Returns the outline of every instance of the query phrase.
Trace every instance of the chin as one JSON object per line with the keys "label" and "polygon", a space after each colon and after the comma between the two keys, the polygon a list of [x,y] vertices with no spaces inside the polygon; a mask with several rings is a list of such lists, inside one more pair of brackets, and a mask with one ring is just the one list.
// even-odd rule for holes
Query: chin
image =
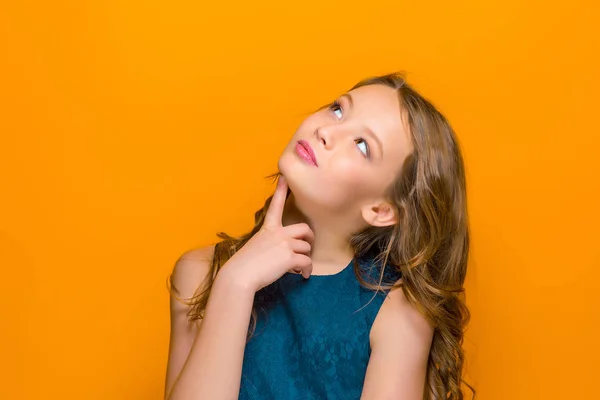
{"label": "chin", "polygon": [[293,151],[286,151],[280,157],[278,163],[278,170],[286,179],[289,189],[294,195],[296,206],[304,215],[311,217],[316,217],[321,214],[327,215],[332,212],[336,213],[347,207],[347,199],[350,199],[349,193],[342,193],[339,187],[335,186],[324,176],[325,170],[306,165]]}
{"label": "chin", "polygon": [[301,166],[296,165],[296,160],[294,155],[286,154],[284,153],[280,158],[278,164],[278,170],[285,178],[289,188],[294,194],[301,194],[307,190],[308,179],[303,172]]}
{"label": "chin", "polygon": [[294,165],[293,160],[285,159],[283,156],[279,163],[279,170],[286,179],[288,186],[294,197],[294,202],[297,209],[310,220],[321,219],[325,217],[333,211],[331,205],[323,201],[332,197],[322,189],[324,185],[314,175],[306,173],[303,165]]}

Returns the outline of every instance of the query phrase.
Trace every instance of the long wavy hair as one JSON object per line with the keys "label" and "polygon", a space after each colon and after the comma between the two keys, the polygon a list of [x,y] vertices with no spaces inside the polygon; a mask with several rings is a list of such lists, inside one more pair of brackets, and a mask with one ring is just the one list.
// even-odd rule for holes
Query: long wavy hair
{"label": "long wavy hair", "polygon": [[[378,284],[368,283],[355,263],[354,270],[358,280],[364,286],[374,290],[389,290],[400,286],[410,303],[422,313],[435,329],[429,355],[424,393],[424,400],[464,400],[461,382],[469,387],[475,396],[475,389],[463,380],[464,354],[462,347],[465,329],[471,317],[465,302],[464,283],[467,269],[469,249],[469,228],[467,211],[465,169],[462,155],[456,135],[446,118],[427,100],[407,83],[402,73],[393,73],[365,79],[353,86],[350,90],[366,85],[381,84],[397,90],[405,121],[409,128],[414,150],[406,159],[396,180],[388,189],[387,194],[400,218],[397,224],[386,227],[369,227],[353,236],[350,243],[357,256],[376,254],[381,265],[396,269],[402,276],[402,280],[392,285],[383,284],[384,268]],[[217,235],[222,240],[215,245],[209,273],[192,298],[184,300],[189,306],[189,322],[202,319],[215,277],[222,266],[260,230],[272,198],[270,195],[262,208],[255,212],[255,226],[251,231],[239,237],[232,237],[222,232]],[[252,336],[256,323],[257,314],[256,305],[253,309],[248,339]],[[177,290],[169,278],[169,291],[176,297]],[[276,179],[279,173],[270,176]]]}

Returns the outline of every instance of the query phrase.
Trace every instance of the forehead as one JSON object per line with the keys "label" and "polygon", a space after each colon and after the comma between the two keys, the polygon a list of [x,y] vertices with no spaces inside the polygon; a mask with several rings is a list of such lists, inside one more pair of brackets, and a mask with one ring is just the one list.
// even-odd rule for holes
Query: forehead
{"label": "forehead", "polygon": [[355,117],[360,117],[373,130],[377,132],[381,130],[391,130],[397,132],[401,129],[402,123],[401,108],[397,90],[393,88],[379,84],[360,87],[352,90],[348,94],[352,97],[354,108],[353,113]]}
{"label": "forehead", "polygon": [[364,107],[369,107],[375,109],[379,109],[383,106],[385,111],[389,112],[393,110],[398,111],[400,106],[400,103],[397,90],[388,86],[380,84],[373,84],[355,88],[348,92],[352,97],[352,98],[358,102]]}
{"label": "forehead", "polygon": [[[347,92],[352,98],[353,106],[352,119],[356,119],[363,125],[372,130],[380,139],[386,147],[391,147],[399,150],[403,149],[402,153],[406,154],[410,146],[410,139],[406,122],[405,111],[402,109],[398,91],[396,89],[380,84],[374,84],[360,87]],[[386,149],[387,154],[391,149]]]}

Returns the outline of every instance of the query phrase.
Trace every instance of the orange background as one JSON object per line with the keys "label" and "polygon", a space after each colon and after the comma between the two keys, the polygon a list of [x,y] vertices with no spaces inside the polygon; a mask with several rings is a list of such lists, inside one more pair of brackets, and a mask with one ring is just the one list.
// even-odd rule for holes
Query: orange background
{"label": "orange background", "polygon": [[468,381],[476,386],[479,399],[576,399],[597,394],[599,302],[594,290],[600,277],[599,223],[599,122],[595,116],[600,105],[598,9],[594,1],[547,2],[522,0],[405,2],[294,2],[108,1],[5,2],[0,13],[0,190],[0,261],[2,269],[0,351],[1,399],[159,399],[162,395],[168,343],[168,297],[164,282],[177,257],[185,250],[212,242],[220,229],[236,235],[251,228],[253,214],[273,188],[263,177],[275,171],[277,157],[303,117],[366,76],[406,69],[410,81],[444,111],[460,135],[468,168],[469,202],[473,236],[472,259],[467,285],[468,300],[473,316],[466,339]]}

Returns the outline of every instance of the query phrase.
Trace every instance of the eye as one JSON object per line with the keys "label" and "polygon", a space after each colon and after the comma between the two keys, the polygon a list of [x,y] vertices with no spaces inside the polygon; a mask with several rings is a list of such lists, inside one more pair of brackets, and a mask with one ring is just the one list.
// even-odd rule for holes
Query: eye
{"label": "eye", "polygon": [[360,151],[362,152],[365,157],[369,159],[370,157],[370,150],[369,146],[367,142],[364,138],[359,138],[355,139],[355,142]]}
{"label": "eye", "polygon": [[338,101],[334,101],[329,107],[329,109],[333,111],[334,113],[338,112],[340,114],[339,117],[336,113],[336,117],[338,117],[338,119],[341,119],[343,115],[343,109]]}

